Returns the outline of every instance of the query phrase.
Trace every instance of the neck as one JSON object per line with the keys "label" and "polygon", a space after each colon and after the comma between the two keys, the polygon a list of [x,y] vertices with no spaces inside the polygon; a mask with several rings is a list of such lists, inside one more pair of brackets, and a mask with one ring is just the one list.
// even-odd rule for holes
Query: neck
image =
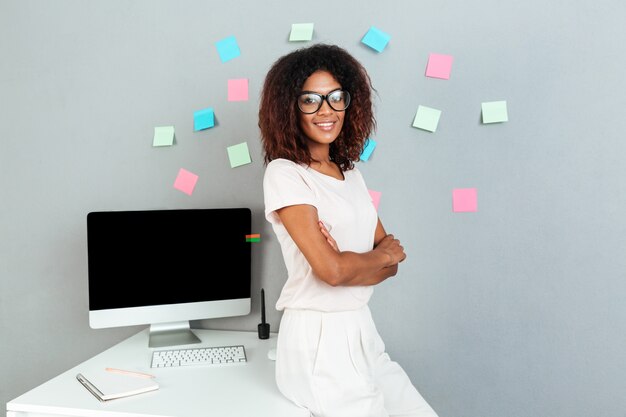
{"label": "neck", "polygon": [[327,144],[309,144],[309,151],[312,158],[317,162],[321,164],[327,164],[331,163],[330,155],[329,154],[329,150],[330,146]]}

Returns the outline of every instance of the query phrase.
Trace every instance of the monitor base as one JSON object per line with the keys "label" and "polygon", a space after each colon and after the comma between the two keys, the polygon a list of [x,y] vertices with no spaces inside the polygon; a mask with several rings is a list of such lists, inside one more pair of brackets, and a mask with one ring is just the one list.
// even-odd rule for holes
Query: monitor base
{"label": "monitor base", "polygon": [[150,324],[149,339],[149,347],[152,348],[200,343],[202,342],[191,329],[189,321],[182,321],[184,322]]}

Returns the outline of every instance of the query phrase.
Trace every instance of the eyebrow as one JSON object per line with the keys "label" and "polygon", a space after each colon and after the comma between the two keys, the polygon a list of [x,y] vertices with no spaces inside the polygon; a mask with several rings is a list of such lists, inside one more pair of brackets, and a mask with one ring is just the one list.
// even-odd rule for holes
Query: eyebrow
{"label": "eyebrow", "polygon": [[323,94],[319,92],[308,90],[304,90],[299,93],[301,94],[316,94],[320,95],[325,96],[332,93],[336,91],[343,91],[343,88],[341,87],[328,91],[326,94]]}

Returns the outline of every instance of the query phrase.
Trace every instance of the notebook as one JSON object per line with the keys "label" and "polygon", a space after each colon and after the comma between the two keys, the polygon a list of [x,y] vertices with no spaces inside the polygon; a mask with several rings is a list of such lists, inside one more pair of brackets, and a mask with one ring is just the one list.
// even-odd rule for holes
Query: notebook
{"label": "notebook", "polygon": [[103,370],[76,375],[77,380],[97,398],[101,401],[106,401],[118,398],[126,397],[159,389],[159,385],[154,378],[148,378],[109,372]]}

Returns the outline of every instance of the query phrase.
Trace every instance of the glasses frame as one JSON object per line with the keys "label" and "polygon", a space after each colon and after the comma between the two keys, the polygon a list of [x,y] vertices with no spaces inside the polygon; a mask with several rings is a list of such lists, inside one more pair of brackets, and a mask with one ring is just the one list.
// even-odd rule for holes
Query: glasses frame
{"label": "glasses frame", "polygon": [[[301,91],[298,95],[296,100],[298,109],[304,114],[313,114],[319,111],[322,106],[324,101],[326,101],[332,110],[339,112],[345,111],[349,106],[351,102],[351,96],[349,92],[340,88],[331,91],[325,95],[316,92],[310,91]],[[315,111],[309,112],[305,112],[300,106],[299,98],[303,95],[314,95],[320,98],[319,106]],[[328,99],[332,94],[339,91],[345,93],[347,98],[347,103],[346,107],[342,109],[335,109]]]}

